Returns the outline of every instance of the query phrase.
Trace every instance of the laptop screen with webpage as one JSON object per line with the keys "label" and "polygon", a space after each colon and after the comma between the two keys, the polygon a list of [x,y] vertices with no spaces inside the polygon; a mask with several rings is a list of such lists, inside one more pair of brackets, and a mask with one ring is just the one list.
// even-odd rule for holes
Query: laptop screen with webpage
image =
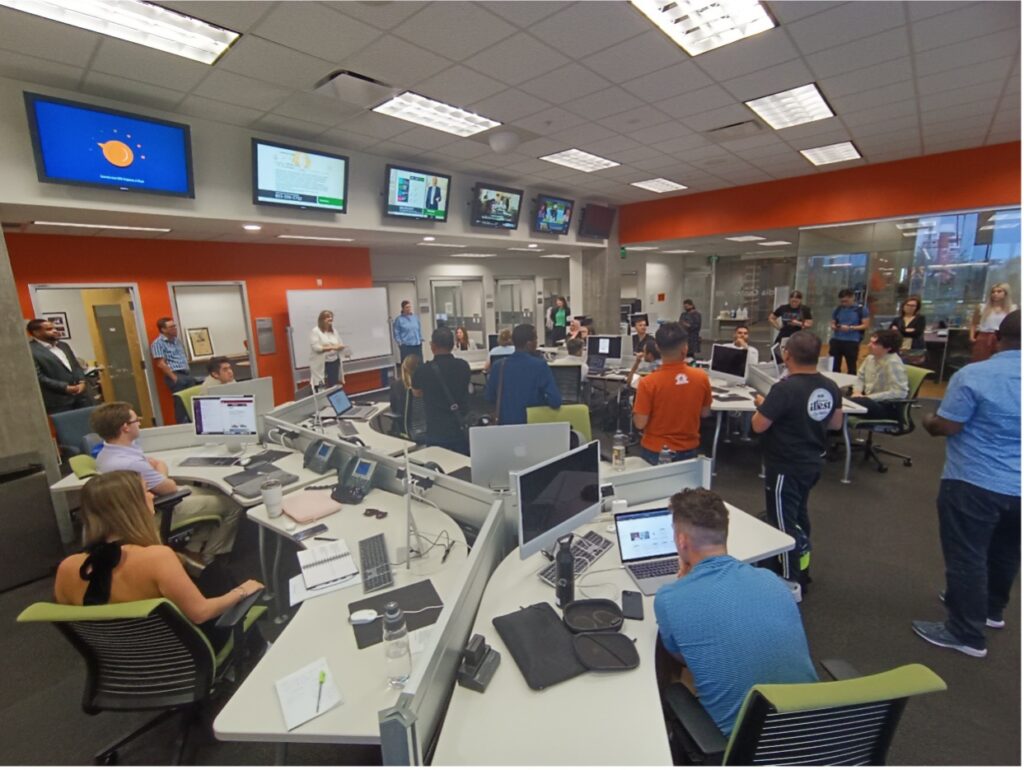
{"label": "laptop screen with webpage", "polygon": [[616,514],[615,521],[620,558],[623,564],[677,555],[672,524],[672,513],[666,508],[653,509]]}
{"label": "laptop screen with webpage", "polygon": [[330,404],[333,408],[337,416],[341,416],[352,408],[352,404],[344,390],[339,388],[339,389],[331,393],[327,398]]}

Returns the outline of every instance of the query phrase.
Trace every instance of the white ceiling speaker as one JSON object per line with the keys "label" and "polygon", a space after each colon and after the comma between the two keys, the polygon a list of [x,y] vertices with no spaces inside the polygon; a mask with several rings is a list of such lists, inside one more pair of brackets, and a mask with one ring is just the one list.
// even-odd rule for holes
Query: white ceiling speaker
{"label": "white ceiling speaker", "polygon": [[494,132],[488,136],[488,143],[493,152],[500,154],[509,152],[516,148],[520,143],[520,137],[512,131],[505,130]]}

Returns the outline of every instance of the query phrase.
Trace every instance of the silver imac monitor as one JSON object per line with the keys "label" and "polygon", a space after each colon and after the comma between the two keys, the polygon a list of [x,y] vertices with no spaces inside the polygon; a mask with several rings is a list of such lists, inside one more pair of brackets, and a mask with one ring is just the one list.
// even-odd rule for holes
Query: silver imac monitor
{"label": "silver imac monitor", "polygon": [[524,469],[568,451],[570,442],[570,428],[568,422],[517,425],[476,427],[469,428],[471,479],[473,484],[493,489],[508,489],[510,485],[509,472]]}
{"label": "silver imac monitor", "polygon": [[192,398],[193,414],[193,422],[196,436],[226,444],[226,452],[237,454],[243,450],[243,441],[257,439],[258,433],[255,397],[247,394],[237,396],[196,396]]}
{"label": "silver imac monitor", "polygon": [[239,395],[249,395],[255,397],[255,403],[258,427],[262,436],[265,434],[265,426],[263,422],[263,416],[272,411],[275,406],[275,402],[272,377],[267,376],[241,381],[237,381],[226,384],[208,386],[203,395],[216,396]]}
{"label": "silver imac monitor", "polygon": [[741,384],[745,382],[748,353],[746,349],[737,348],[727,345],[713,344],[708,375],[713,379],[720,379],[729,384]]}
{"label": "silver imac monitor", "polygon": [[525,559],[544,548],[552,548],[556,540],[595,518],[601,511],[599,442],[594,441],[532,467],[511,474],[517,503],[520,559]]}

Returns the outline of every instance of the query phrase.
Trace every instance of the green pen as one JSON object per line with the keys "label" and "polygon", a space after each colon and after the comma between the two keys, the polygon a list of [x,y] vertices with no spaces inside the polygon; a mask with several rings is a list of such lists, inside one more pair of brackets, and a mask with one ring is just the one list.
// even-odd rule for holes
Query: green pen
{"label": "green pen", "polygon": [[318,683],[318,694],[316,708],[315,713],[319,713],[322,691],[323,687],[326,677],[326,672],[321,670],[319,674]]}

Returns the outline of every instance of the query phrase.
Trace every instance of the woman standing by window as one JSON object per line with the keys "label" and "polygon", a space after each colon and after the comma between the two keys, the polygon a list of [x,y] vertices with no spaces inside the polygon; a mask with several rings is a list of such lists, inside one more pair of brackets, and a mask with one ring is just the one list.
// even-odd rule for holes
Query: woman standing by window
{"label": "woman standing by window", "polygon": [[318,315],[317,325],[310,333],[310,383],[316,390],[332,387],[338,384],[344,384],[340,355],[347,347],[333,328],[333,311],[325,310]]}
{"label": "woman standing by window", "polygon": [[559,296],[555,298],[553,306],[548,309],[546,323],[547,328],[551,333],[551,340],[552,344],[557,344],[566,338],[566,331],[570,318],[571,313],[565,297]]}
{"label": "woman standing by window", "polygon": [[988,302],[977,309],[971,320],[970,327],[970,338],[972,345],[972,363],[987,360],[996,352],[997,342],[996,333],[1002,320],[1018,307],[1012,303],[1010,284],[1001,282],[991,286]]}
{"label": "woman standing by window", "polygon": [[890,328],[899,332],[902,338],[901,350],[923,350],[925,346],[924,336],[926,324],[926,317],[920,313],[921,305],[921,298],[916,295],[910,295],[905,299],[900,308],[900,313],[892,323]]}

